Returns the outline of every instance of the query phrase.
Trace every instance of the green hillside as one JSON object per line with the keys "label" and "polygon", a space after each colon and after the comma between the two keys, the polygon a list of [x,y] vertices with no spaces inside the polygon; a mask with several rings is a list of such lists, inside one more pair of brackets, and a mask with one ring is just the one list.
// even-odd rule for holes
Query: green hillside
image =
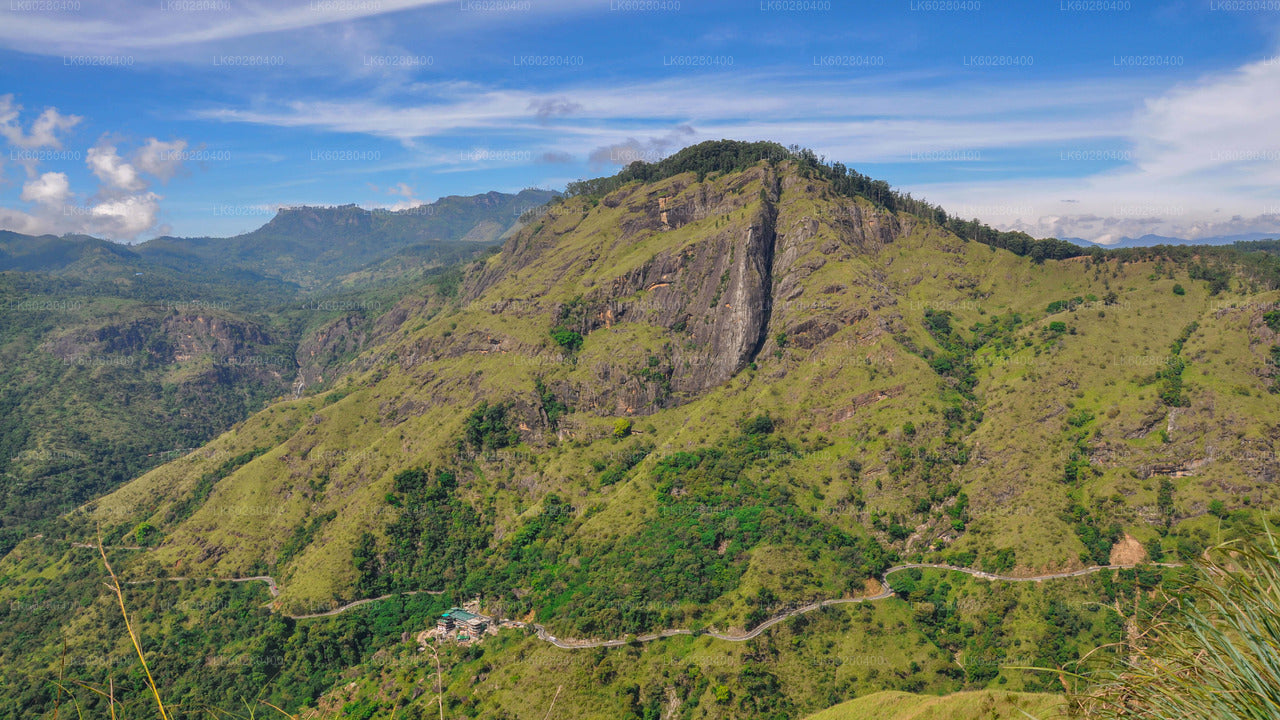
{"label": "green hillside", "polygon": [[[286,238],[297,258],[261,256],[275,246],[258,234],[227,239],[165,239],[133,247],[84,236],[30,236],[0,231],[0,553],[43,529],[44,520],[71,510],[154,467],[200,447],[271,400],[317,390],[382,331],[372,322],[426,282],[439,282],[446,267],[489,249],[498,234],[516,226],[524,208],[553,194],[531,191],[515,195],[492,193],[471,198],[450,197],[407,213],[356,213],[378,221],[361,236],[331,210],[286,210],[269,228],[279,243]],[[277,277],[314,271],[321,266],[327,287],[310,292]],[[336,233],[361,246],[338,264],[324,254],[334,251]]]}
{"label": "green hillside", "polygon": [[1029,717],[1043,720],[1059,716],[1063,710],[1061,700],[1050,695],[1046,695],[992,691],[973,691],[937,697],[914,695],[898,692],[881,692],[847,702],[810,716],[807,720],[1023,720]]}
{"label": "green hillside", "polygon": [[[1272,457],[1280,335],[1274,259],[1237,250],[1104,253],[978,228],[806,154],[768,145],[713,143],[684,150],[667,163],[580,185],[511,235],[500,252],[416,287],[380,316],[311,394],[274,402],[192,453],[153,470],[79,511],[0,561],[1,599],[49,608],[44,631],[11,613],[0,656],[9,679],[53,673],[64,635],[74,654],[127,658],[90,549],[99,526],[128,586],[166,685],[178,698],[225,705],[247,687],[280,705],[336,717],[431,716],[423,694],[433,670],[413,639],[441,610],[476,597],[485,611],[540,625],[560,640],[626,640],[618,649],[559,650],[523,626],[476,645],[441,649],[447,709],[454,717],[543,717],[552,703],[567,717],[796,718],[871,692],[1053,691],[1056,679],[1009,666],[1058,667],[1124,633],[1114,607],[1141,605],[1175,569],[1152,566],[1042,582],[991,581],[956,572],[920,568],[892,575],[893,597],[829,607],[782,621],[752,640],[730,641],[782,611],[818,600],[881,595],[883,571],[900,562],[938,562],[1021,578],[1100,565],[1190,559],[1214,539],[1254,533],[1276,501]],[[164,577],[223,578],[274,577],[278,598],[256,583],[149,582]],[[328,618],[291,618],[386,594],[395,596]],[[51,689],[24,685],[24,702],[51,708]],[[101,684],[115,661],[83,667],[84,677]],[[690,633],[642,643],[636,638],[672,628]]]}

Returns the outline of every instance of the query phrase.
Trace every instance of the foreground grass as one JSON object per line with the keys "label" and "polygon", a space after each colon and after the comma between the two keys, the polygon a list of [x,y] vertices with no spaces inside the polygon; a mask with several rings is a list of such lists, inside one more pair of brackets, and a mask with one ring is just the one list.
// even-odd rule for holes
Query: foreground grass
{"label": "foreground grass", "polygon": [[1073,709],[1090,718],[1214,718],[1228,720],[1280,717],[1280,658],[1275,651],[1280,644],[1280,546],[1270,530],[1258,541],[1227,543],[1212,549],[1198,566],[1196,575],[1166,601],[1169,611],[1133,625],[1122,647],[1127,650],[1084,670],[1076,677],[1084,684],[1072,698]]}
{"label": "foreground grass", "polygon": [[957,693],[940,696],[921,695],[895,691],[879,692],[840,704],[810,716],[805,720],[998,720],[1013,719],[1022,720],[1029,715],[1042,720],[1061,714],[1066,704],[1061,696],[1038,693],[1023,693],[983,690]]}

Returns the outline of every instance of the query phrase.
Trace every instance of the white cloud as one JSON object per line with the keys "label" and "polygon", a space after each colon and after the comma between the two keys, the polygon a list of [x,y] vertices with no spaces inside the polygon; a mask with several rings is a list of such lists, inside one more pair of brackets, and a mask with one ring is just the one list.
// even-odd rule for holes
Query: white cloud
{"label": "white cloud", "polygon": [[89,150],[86,159],[86,164],[105,186],[108,192],[122,191],[127,192],[136,192],[145,189],[146,183],[139,175],[135,167],[121,158],[115,146],[101,142]]}
{"label": "white cloud", "polygon": [[1191,239],[1258,232],[1280,234],[1280,135],[1274,131],[1280,123],[1280,64],[1257,61],[1228,72],[1209,75],[1146,99],[1126,127],[1126,138],[1132,149],[1132,163],[1082,178],[1053,178],[917,185],[910,189],[950,209],[970,207],[987,211],[974,214],[1003,228],[1023,230],[1037,236],[1078,237],[1107,244],[1149,233]]}
{"label": "white cloud", "polygon": [[98,233],[114,238],[134,239],[142,233],[152,228],[156,223],[161,197],[152,192],[127,196],[98,203],[91,208],[91,220]]}
{"label": "white cloud", "polygon": [[14,209],[0,207],[0,229],[10,230],[14,232],[35,235],[52,232],[52,224],[48,219],[42,218]]}
{"label": "white cloud", "polygon": [[89,4],[73,16],[38,13],[9,13],[0,27],[0,44],[27,52],[57,55],[68,50],[110,52],[188,47],[194,45],[321,26],[385,14],[417,7],[445,4],[450,0],[381,0],[328,2],[311,0],[293,0],[259,4],[234,3],[234,12],[169,12],[151,0],[134,0],[113,3]]}
{"label": "white cloud", "polygon": [[153,137],[147,139],[146,144],[135,152],[133,158],[134,163],[138,169],[166,181],[170,179],[181,170],[183,162],[184,152],[188,145],[187,141],[181,139],[168,142],[161,141]]}
{"label": "white cloud", "polygon": [[82,119],[78,116],[63,115],[55,108],[51,107],[45,109],[33,124],[30,134],[24,138],[13,139],[14,143],[24,147],[46,147],[61,148],[61,142],[56,135],[73,127]]}
{"label": "white cloud", "polygon": [[[131,240],[155,227],[162,197],[150,191],[144,173],[166,180],[181,171],[184,152],[188,145],[186,140],[161,141],[150,137],[132,154],[132,163],[122,158],[116,145],[104,138],[88,150],[85,160],[87,166],[101,183],[86,207],[75,205],[69,176],[63,172],[46,172],[36,177],[35,166],[49,155],[62,157],[63,153],[40,152],[41,148],[62,149],[61,135],[80,121],[78,116],[61,114],[56,108],[47,108],[25,130],[20,120],[21,106],[14,103],[12,95],[0,96],[0,136],[21,152],[16,155],[18,162],[26,167],[30,179],[22,185],[19,200],[33,205],[27,211],[0,207],[0,228],[34,234],[87,233],[116,239]],[[66,156],[79,158],[79,152]]]}
{"label": "white cloud", "polygon": [[55,107],[47,107],[33,122],[29,133],[23,131],[20,121],[21,105],[17,105],[12,94],[0,95],[0,134],[11,144],[24,149],[33,149],[46,147],[61,148],[62,144],[58,134],[66,131],[78,124],[82,118],[74,115],[63,115]]}
{"label": "white cloud", "polygon": [[53,172],[46,172],[37,179],[24,184],[21,194],[22,201],[32,202],[50,207],[58,207],[64,205],[70,196],[70,187],[67,175],[63,173]]}
{"label": "white cloud", "polygon": [[[376,208],[394,211],[399,211],[418,207],[426,202],[413,196],[416,194],[413,188],[406,183],[401,182],[384,189],[387,194],[405,198],[404,200],[389,204],[374,205]],[[380,189],[375,185],[370,186],[377,192]]]}
{"label": "white cloud", "polygon": [[1280,63],[1263,61],[1245,65],[1231,72],[1208,76],[1195,83],[1177,87],[1164,95],[1147,101],[1134,126],[1139,168],[1148,176],[1162,178],[1184,178],[1196,173],[1215,173],[1238,184],[1280,184],[1280,134],[1275,131],[1280,118]]}

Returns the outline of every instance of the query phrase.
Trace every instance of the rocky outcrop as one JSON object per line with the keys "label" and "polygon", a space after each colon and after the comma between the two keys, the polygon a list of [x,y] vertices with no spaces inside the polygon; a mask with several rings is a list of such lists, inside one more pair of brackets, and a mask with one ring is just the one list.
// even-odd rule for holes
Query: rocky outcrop
{"label": "rocky outcrop", "polygon": [[69,333],[50,341],[45,349],[63,361],[73,362],[80,356],[126,356],[146,352],[157,363],[178,363],[204,356],[222,360],[261,355],[260,349],[276,344],[276,339],[260,326],[249,322],[204,314],[168,314],[113,323]]}
{"label": "rocky outcrop", "polygon": [[[691,172],[652,184],[627,185],[591,203],[577,198],[550,206],[542,216],[508,240],[501,254],[471,268],[463,284],[463,303],[485,298],[490,313],[525,318],[548,329],[562,323],[585,336],[631,325],[664,328],[667,341],[645,346],[642,356],[590,358],[571,372],[562,393],[576,409],[603,415],[644,414],[688,401],[726,382],[763,353],[775,353],[780,344],[807,350],[897,300],[875,263],[861,265],[864,276],[841,278],[842,284],[814,280],[830,262],[871,256],[914,229],[914,220],[879,209],[866,202],[829,193],[817,179],[800,177],[792,167],[760,165],[735,174],[699,182]],[[505,297],[489,290],[533,267],[554,269],[545,282],[556,283],[565,277],[611,278],[584,283],[589,289],[571,303],[536,283],[522,283],[522,297]],[[478,343],[492,342],[503,351],[539,351],[515,345],[509,339],[456,337],[420,339],[413,351],[428,359],[478,351]],[[648,258],[609,275],[607,264],[640,244],[658,248]],[[583,244],[582,227],[590,219],[589,243]],[[670,244],[652,242],[670,234]],[[601,212],[614,216],[602,223]]]}
{"label": "rocky outcrop", "polygon": [[[672,336],[657,364],[638,369],[606,364],[590,368],[590,375],[575,382],[579,407],[605,414],[643,414],[694,398],[734,376],[766,349],[773,350],[774,337],[781,332],[797,347],[812,348],[847,325],[869,318],[868,307],[846,302],[798,301],[806,292],[817,293],[809,278],[832,258],[874,253],[912,228],[890,213],[871,211],[850,199],[831,199],[836,211],[811,218],[810,187],[792,203],[785,190],[799,181],[793,174],[758,167],[736,176],[731,184],[696,183],[641,192],[641,187],[604,201],[631,210],[622,226],[622,240],[647,233],[669,232],[708,218],[741,216],[745,219],[726,223],[694,243],[658,253],[643,264],[584,296],[585,311],[580,329],[585,335],[628,322],[662,326]],[[857,295],[875,298],[868,306],[890,305],[894,299],[882,284]],[[637,370],[651,382],[635,382]]]}
{"label": "rocky outcrop", "polygon": [[[584,320],[586,334],[625,321],[665,327],[673,337],[665,357],[646,374],[658,383],[628,382],[608,379],[633,375],[624,367],[594,367],[589,384],[610,389],[604,392],[582,387],[576,395],[592,397],[587,403],[608,414],[623,410],[641,414],[701,393],[727,380],[753,360],[765,340],[773,301],[772,262],[777,238],[775,233],[777,189],[772,177],[761,170],[751,174],[750,192],[710,191],[707,184],[694,185],[684,196],[646,199],[647,211],[635,198],[624,234],[672,230],[708,217],[750,208],[750,221],[727,225],[721,232],[685,248],[659,253],[637,269],[624,274],[583,298],[587,308]],[[660,384],[669,394],[653,388]]]}
{"label": "rocky outcrop", "polygon": [[298,345],[296,353],[298,368],[298,381],[304,387],[323,382],[326,372],[352,359],[368,345],[370,333],[362,316],[347,315],[335,319],[304,337]]}

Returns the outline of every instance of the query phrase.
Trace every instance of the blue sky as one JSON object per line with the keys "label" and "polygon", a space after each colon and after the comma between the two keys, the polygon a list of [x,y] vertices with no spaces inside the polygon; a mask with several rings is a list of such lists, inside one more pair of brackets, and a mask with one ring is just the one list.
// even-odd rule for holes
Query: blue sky
{"label": "blue sky", "polygon": [[259,227],[280,205],[357,203],[367,207],[405,207],[447,195],[538,186],[561,189],[568,180],[612,173],[630,159],[656,159],[692,142],[725,137],[799,144],[959,212],[1040,236],[1073,236],[1106,242],[1150,232],[1187,237],[1280,230],[1280,2],[1074,2],[755,0],[751,2],[472,0],[315,0],[251,3],[238,0],[155,0],[105,3],[86,0],[0,0],[0,228],[31,232],[85,232],[131,242],[162,234],[227,235]]}

